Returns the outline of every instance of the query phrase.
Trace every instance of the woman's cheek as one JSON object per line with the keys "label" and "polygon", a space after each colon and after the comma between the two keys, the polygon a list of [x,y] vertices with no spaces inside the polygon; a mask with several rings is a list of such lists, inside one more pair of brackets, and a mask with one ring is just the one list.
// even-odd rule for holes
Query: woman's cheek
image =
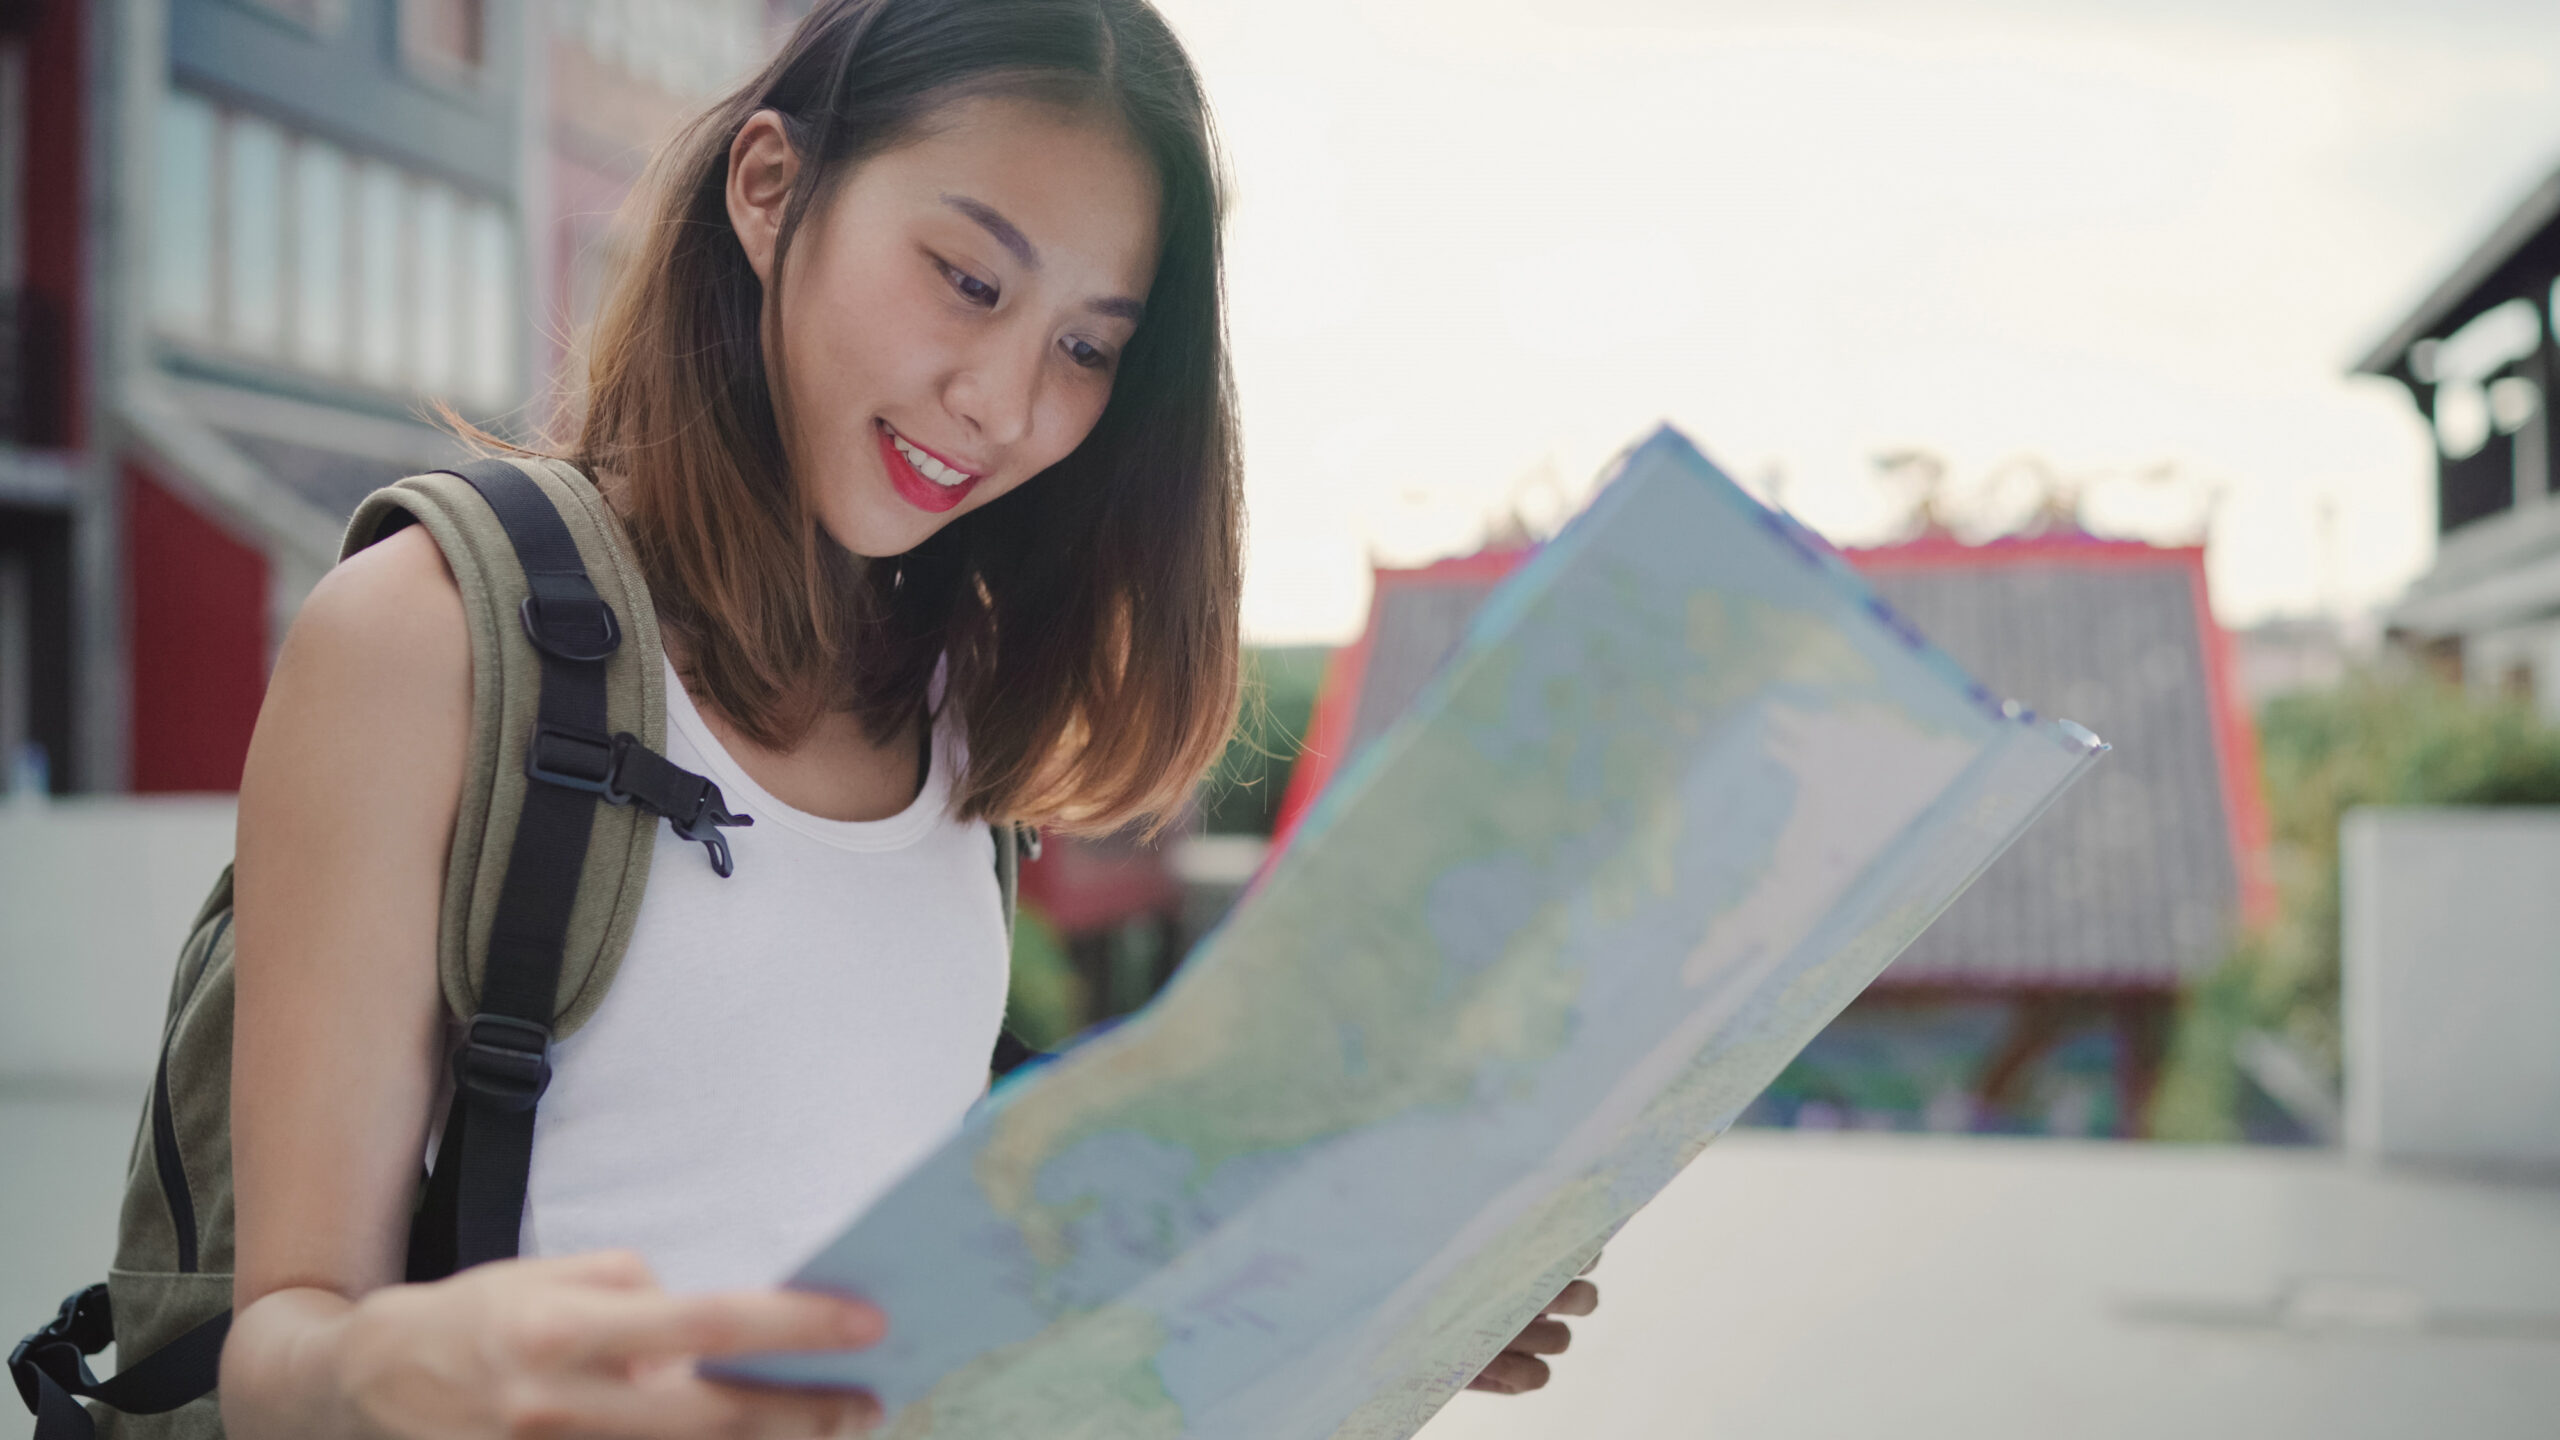
{"label": "woman's cheek", "polygon": [[1060,458],[1073,451],[1097,425],[1108,404],[1111,392],[1109,372],[1084,372],[1083,383],[1074,387],[1073,396],[1074,403],[1069,424],[1069,438],[1058,454]]}

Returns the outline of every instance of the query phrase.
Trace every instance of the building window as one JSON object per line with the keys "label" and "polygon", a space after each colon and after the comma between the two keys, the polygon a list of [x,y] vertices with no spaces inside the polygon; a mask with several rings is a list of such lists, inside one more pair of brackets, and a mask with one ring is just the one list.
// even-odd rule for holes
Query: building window
{"label": "building window", "polygon": [[246,0],[252,7],[289,19],[316,33],[334,30],[343,18],[344,10],[342,0]]}
{"label": "building window", "polygon": [[403,177],[388,165],[372,161],[363,166],[358,183],[357,253],[358,287],[358,370],[365,379],[382,386],[397,386],[406,376],[407,332],[402,295],[409,240]]}
{"label": "building window", "polygon": [[186,337],[210,336],[214,318],[215,111],[206,101],[177,91],[164,96],[156,138],[157,179],[151,228],[153,312],[162,329]]}
{"label": "building window", "polygon": [[458,392],[479,405],[494,408],[506,404],[515,393],[514,366],[516,301],[513,256],[514,236],[503,212],[493,205],[477,204],[468,207],[463,223],[463,266],[465,335]]}
{"label": "building window", "polygon": [[432,393],[450,393],[454,381],[455,327],[454,200],[451,192],[440,185],[428,184],[418,187],[412,212],[414,331],[413,351],[418,385]]}
{"label": "building window", "polygon": [[765,55],[767,7],[762,0],[553,0],[553,33],[569,37],[592,57],[677,96],[706,95],[733,83]]}
{"label": "building window", "polygon": [[334,146],[306,138],[296,146],[293,187],[293,357],[300,364],[323,373],[336,371],[346,360],[348,266],[346,260],[349,215],[346,156]]}
{"label": "building window", "polygon": [[242,349],[265,355],[278,350],[283,334],[284,137],[274,125],[248,116],[234,116],[227,127],[222,160],[222,189],[224,277],[221,298],[228,312],[224,318],[228,341]]}
{"label": "building window", "polygon": [[486,27],[485,0],[398,0],[400,49],[404,61],[421,72],[441,78],[467,78],[475,74],[484,62]]}
{"label": "building window", "polygon": [[507,208],[247,114],[226,111],[196,96],[172,91],[161,106],[156,206],[151,226],[153,315],[161,334],[193,346],[278,362],[330,379],[353,378],[380,389],[425,391],[484,409],[502,408],[516,399],[519,328],[515,218]]}

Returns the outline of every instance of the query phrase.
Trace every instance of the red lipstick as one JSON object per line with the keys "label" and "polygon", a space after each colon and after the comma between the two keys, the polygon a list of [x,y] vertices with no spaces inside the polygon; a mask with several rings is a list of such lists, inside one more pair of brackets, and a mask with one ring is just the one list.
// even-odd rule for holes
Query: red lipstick
{"label": "red lipstick", "polygon": [[974,476],[957,486],[943,486],[920,473],[900,452],[886,423],[875,421],[878,450],[892,486],[908,502],[927,512],[944,513],[960,505],[984,476]]}

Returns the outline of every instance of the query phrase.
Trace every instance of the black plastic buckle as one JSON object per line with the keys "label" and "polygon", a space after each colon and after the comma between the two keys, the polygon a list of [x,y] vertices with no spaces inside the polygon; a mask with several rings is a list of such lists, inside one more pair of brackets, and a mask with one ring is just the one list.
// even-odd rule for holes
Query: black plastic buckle
{"label": "black plastic buckle", "polygon": [[623,750],[633,739],[628,733],[612,736],[538,722],[526,758],[526,773],[531,779],[602,796],[615,805],[628,804],[630,796],[621,793],[614,782]]}
{"label": "black plastic buckle", "polygon": [[538,649],[557,658],[574,662],[592,662],[606,660],[618,647],[621,638],[617,619],[610,605],[598,597],[555,596],[547,602],[538,593],[528,594],[520,607],[520,618],[527,636]]}
{"label": "black plastic buckle", "polygon": [[547,1026],[513,1017],[484,1012],[475,1015],[466,1026],[464,1043],[454,1052],[453,1065],[457,1087],[505,1111],[532,1110],[547,1088],[552,1073],[547,1056],[553,1034]]}
{"label": "black plastic buckle", "polygon": [[732,876],[734,868],[730,847],[718,827],[731,826],[751,826],[754,822],[751,816],[732,813],[725,808],[725,798],[716,783],[705,779],[692,814],[686,817],[667,816],[670,825],[681,837],[705,845],[716,874],[722,878]]}
{"label": "black plastic buckle", "polygon": [[58,1387],[76,1396],[92,1390],[98,1382],[85,1363],[85,1357],[96,1354],[114,1339],[108,1285],[98,1282],[63,1299],[55,1318],[19,1341],[8,1356],[8,1370],[30,1414],[40,1413],[41,1395],[38,1374],[51,1378]]}
{"label": "black plastic buckle", "polygon": [[[611,736],[538,722],[526,759],[526,773],[532,779],[599,796],[616,807],[638,804],[665,817],[682,838],[705,845],[716,873],[725,879],[735,872],[731,850],[718,828],[753,825],[752,817],[730,812],[716,783],[663,761],[627,731]],[[658,762],[640,772],[638,791],[625,786],[626,765],[634,750]],[[693,786],[689,801],[683,790]]]}

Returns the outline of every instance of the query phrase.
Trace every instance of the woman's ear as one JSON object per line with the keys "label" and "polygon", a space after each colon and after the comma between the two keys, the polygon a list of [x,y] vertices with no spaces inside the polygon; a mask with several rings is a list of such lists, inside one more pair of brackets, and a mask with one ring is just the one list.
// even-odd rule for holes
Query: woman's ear
{"label": "woman's ear", "polygon": [[728,213],[734,230],[759,281],[770,287],[778,239],[800,162],[775,111],[759,109],[741,129],[730,147],[725,193]]}

